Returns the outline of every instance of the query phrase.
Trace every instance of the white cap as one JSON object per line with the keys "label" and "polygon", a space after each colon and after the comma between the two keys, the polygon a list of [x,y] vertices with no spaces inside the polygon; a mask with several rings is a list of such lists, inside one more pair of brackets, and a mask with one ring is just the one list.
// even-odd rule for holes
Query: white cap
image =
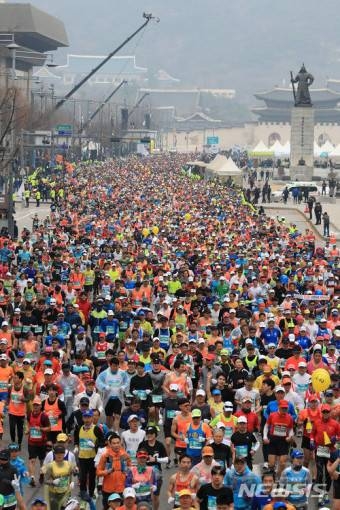
{"label": "white cap", "polygon": [[276,344],[272,342],[268,344],[268,348],[271,347],[276,347]]}
{"label": "white cap", "polygon": [[225,410],[226,409],[230,409],[233,410],[233,405],[231,401],[225,401],[223,406]]}
{"label": "white cap", "polygon": [[7,361],[8,360],[8,356],[5,354],[1,354],[0,356],[0,360],[6,360]]}
{"label": "white cap", "polygon": [[50,300],[50,304],[56,304],[56,299],[55,298],[51,298]]}
{"label": "white cap", "polygon": [[203,339],[202,337],[198,339],[198,343],[200,344],[201,343],[205,343],[204,337]]}
{"label": "white cap", "polygon": [[54,373],[53,369],[49,368],[48,368],[44,370],[44,374],[49,375],[53,375]]}
{"label": "white cap", "polygon": [[135,489],[131,487],[128,487],[124,489],[123,494],[123,498],[127,498],[129,497],[136,498],[136,494]]}
{"label": "white cap", "polygon": [[29,358],[25,358],[24,357],[23,362],[27,362],[31,363],[31,359]]}
{"label": "white cap", "polygon": [[260,328],[265,328],[266,326],[267,325],[263,322],[259,323],[259,325]]}
{"label": "white cap", "polygon": [[307,330],[305,326],[301,326],[300,331],[306,331]]}
{"label": "white cap", "polygon": [[169,387],[170,391],[178,391],[179,387],[177,384],[173,383],[174,384],[170,384]]}
{"label": "white cap", "polygon": [[282,387],[284,386],[277,386],[275,389],[275,393],[281,391],[281,392],[285,392],[284,388]]}
{"label": "white cap", "polygon": [[204,396],[206,395],[205,391],[202,389],[198,389],[196,393],[196,396],[200,396],[198,395]]}
{"label": "white cap", "polygon": [[229,313],[236,313],[236,310],[234,308],[230,308],[232,309],[229,309]]}
{"label": "white cap", "polygon": [[322,346],[319,344],[315,344],[313,348],[313,351],[317,350],[321,350],[322,352]]}
{"label": "white cap", "polygon": [[244,416],[240,416],[239,418],[238,416],[237,423],[247,423],[247,418]]}
{"label": "white cap", "polygon": [[289,334],[288,337],[289,341],[291,342],[295,342],[295,334]]}
{"label": "white cap", "polygon": [[302,361],[298,363],[298,367],[302,367],[306,368],[307,366],[306,362]]}
{"label": "white cap", "polygon": [[7,326],[9,325],[8,321],[3,321],[1,325],[1,327],[4,326],[8,325]]}
{"label": "white cap", "polygon": [[21,309],[19,308],[15,308],[14,311],[14,313],[21,313]]}
{"label": "white cap", "polygon": [[104,298],[106,300],[111,300],[111,296],[109,295],[105,295]]}
{"label": "white cap", "polygon": [[251,338],[247,338],[245,341],[245,345],[253,345],[253,342]]}
{"label": "white cap", "polygon": [[107,315],[111,315],[109,316],[113,315],[112,316],[114,315],[114,311],[112,310],[108,310]]}
{"label": "white cap", "polygon": [[137,419],[139,422],[139,418],[136,414],[132,414],[128,417],[127,421],[128,423],[134,419]]}

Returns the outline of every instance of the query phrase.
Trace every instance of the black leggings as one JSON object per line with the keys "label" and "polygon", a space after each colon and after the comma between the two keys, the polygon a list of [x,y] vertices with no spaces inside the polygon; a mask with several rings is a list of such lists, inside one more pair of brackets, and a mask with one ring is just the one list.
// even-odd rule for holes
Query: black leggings
{"label": "black leggings", "polygon": [[328,472],[327,468],[327,464],[329,459],[327,458],[316,456],[317,479],[317,484],[323,484],[324,482],[324,474],[325,476],[326,490],[329,491],[332,483],[332,480]]}
{"label": "black leggings", "polygon": [[[80,491],[87,492],[89,493],[90,497],[93,497],[95,489],[96,477],[96,470],[94,462],[94,458],[87,459],[83,459],[79,458],[79,471]],[[88,486],[88,491],[87,489]]]}
{"label": "black leggings", "polygon": [[17,416],[10,414],[9,415],[9,424],[11,441],[16,443],[16,429],[17,431],[17,439],[19,446],[21,446],[23,438],[23,432],[25,416]]}

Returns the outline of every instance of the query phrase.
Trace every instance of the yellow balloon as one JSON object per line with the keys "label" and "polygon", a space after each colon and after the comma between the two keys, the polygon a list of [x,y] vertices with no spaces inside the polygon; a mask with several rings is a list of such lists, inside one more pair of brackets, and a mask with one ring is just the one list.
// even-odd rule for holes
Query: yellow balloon
{"label": "yellow balloon", "polygon": [[315,370],[312,375],[311,379],[314,390],[317,392],[325,391],[326,390],[330,387],[331,383],[329,372],[325,369],[320,368],[320,369]]}
{"label": "yellow balloon", "polygon": [[143,228],[142,232],[144,237],[146,237],[150,234],[150,230],[147,228]]}
{"label": "yellow balloon", "polygon": [[159,232],[159,228],[158,226],[154,226],[152,229],[152,231],[156,236]]}
{"label": "yellow balloon", "polygon": [[188,221],[191,219],[191,214],[190,213],[186,213],[184,216],[185,220]]}

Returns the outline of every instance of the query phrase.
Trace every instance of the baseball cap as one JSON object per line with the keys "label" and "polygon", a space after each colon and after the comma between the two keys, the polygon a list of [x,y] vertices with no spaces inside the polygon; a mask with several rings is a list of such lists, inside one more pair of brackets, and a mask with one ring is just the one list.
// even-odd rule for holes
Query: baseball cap
{"label": "baseball cap", "polygon": [[214,456],[214,452],[213,448],[209,446],[205,446],[202,450],[202,457],[205,456]]}
{"label": "baseball cap", "polygon": [[48,368],[44,370],[44,374],[47,375],[53,375],[54,373],[53,369]]}
{"label": "baseball cap", "polygon": [[220,356],[228,356],[229,354],[229,353],[228,349],[221,349],[220,354]]}
{"label": "baseball cap", "polygon": [[223,408],[226,410],[233,410],[233,405],[231,401],[225,401],[224,404]]}
{"label": "baseball cap", "polygon": [[244,416],[240,416],[239,418],[238,416],[237,423],[247,423],[247,418]]}
{"label": "baseball cap", "polygon": [[323,404],[321,407],[321,412],[326,411],[326,412],[330,412],[331,410],[331,406],[327,404]]}
{"label": "baseball cap", "polygon": [[206,394],[204,390],[203,389],[199,389],[198,391],[197,389],[196,396],[205,396]]}
{"label": "baseball cap", "polygon": [[301,367],[305,367],[303,368],[307,367],[307,366],[306,362],[302,361],[298,363],[298,367],[300,368]]}
{"label": "baseball cap", "polygon": [[188,489],[184,489],[179,492],[179,497],[187,496],[191,496],[192,498],[192,492]]}
{"label": "baseball cap", "polygon": [[211,393],[213,395],[221,395],[221,391],[218,389],[213,389]]}
{"label": "baseball cap", "polygon": [[33,406],[34,404],[38,405],[41,405],[42,403],[41,399],[37,396],[33,399]]}
{"label": "baseball cap", "polygon": [[82,404],[89,404],[90,401],[88,397],[81,397],[79,403]]}
{"label": "baseball cap", "polygon": [[179,387],[177,384],[173,383],[174,384],[170,384],[169,387],[170,391],[178,391]]}
{"label": "baseball cap", "polygon": [[134,419],[138,420],[139,422],[139,418],[136,414],[132,414],[128,417],[127,421],[128,423]]}
{"label": "baseball cap", "polygon": [[32,503],[32,506],[38,505],[42,505],[47,507],[47,504],[45,500],[39,497],[37,498],[35,498]]}
{"label": "baseball cap", "polygon": [[133,487],[128,487],[124,489],[123,494],[123,498],[130,498],[128,497],[136,498],[136,493]]}
{"label": "baseball cap", "polygon": [[194,409],[191,414],[192,418],[197,418],[195,417],[200,418],[202,415],[201,410],[199,409]]}
{"label": "baseball cap", "polygon": [[320,344],[316,344],[313,348],[313,352],[318,351],[318,350],[322,352],[322,348]]}
{"label": "baseball cap", "polygon": [[59,442],[64,442],[68,441],[68,435],[64,433],[59,433],[61,434],[58,434],[56,439],[58,443]]}
{"label": "baseball cap", "polygon": [[146,434],[156,434],[156,436],[158,432],[156,427],[154,426],[148,426],[146,429]]}
{"label": "baseball cap", "polygon": [[289,407],[288,401],[283,399],[284,400],[280,400],[278,404],[280,406],[278,407],[287,408]]}
{"label": "baseball cap", "polygon": [[109,496],[107,501],[109,502],[112,501],[120,500],[122,499],[120,495],[118,493],[114,493]]}
{"label": "baseball cap", "polygon": [[93,415],[93,410],[91,409],[90,409],[83,411],[82,414],[83,417],[92,417]]}

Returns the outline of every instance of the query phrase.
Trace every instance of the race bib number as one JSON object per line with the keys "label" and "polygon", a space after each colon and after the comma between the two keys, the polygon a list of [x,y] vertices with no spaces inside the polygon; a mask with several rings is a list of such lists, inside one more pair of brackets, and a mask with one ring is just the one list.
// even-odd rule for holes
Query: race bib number
{"label": "race bib number", "polygon": [[176,411],[174,410],[167,410],[166,415],[168,419],[173,419],[175,416],[176,415]]}
{"label": "race bib number", "polygon": [[236,455],[236,457],[244,458],[248,456],[248,449],[247,445],[239,445],[235,447]]}
{"label": "race bib number", "polygon": [[152,395],[152,401],[154,404],[161,403],[162,403],[163,399],[163,396],[161,395]]}
{"label": "race bib number", "polygon": [[42,437],[42,433],[40,429],[36,427],[31,427],[30,430],[30,437],[33,439],[41,439]]}
{"label": "race bib number", "polygon": [[324,458],[330,458],[330,451],[328,447],[326,446],[318,446],[317,451],[317,456]]}
{"label": "race bib number", "polygon": [[286,426],[282,425],[275,425],[274,428],[274,435],[278,437],[286,437],[287,430]]}

